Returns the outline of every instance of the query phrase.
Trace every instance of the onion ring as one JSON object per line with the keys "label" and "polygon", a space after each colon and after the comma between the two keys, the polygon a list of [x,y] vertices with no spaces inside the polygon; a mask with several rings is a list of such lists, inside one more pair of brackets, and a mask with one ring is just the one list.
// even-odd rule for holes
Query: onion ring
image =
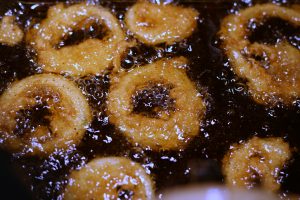
{"label": "onion ring", "polygon": [[71,199],[140,199],[150,200],[154,199],[154,195],[152,181],[140,164],[134,162],[126,158],[118,157],[109,157],[105,158],[97,158],[88,163],[85,167],[78,171],[73,171],[70,176],[69,183],[66,188],[64,195],[64,199],[68,200]]}
{"label": "onion ring", "polygon": [[[153,150],[171,150],[183,148],[189,141],[199,133],[200,122],[204,115],[205,110],[205,106],[194,84],[189,79],[184,69],[178,67],[187,65],[187,60],[183,57],[177,58],[160,60],[148,65],[136,68],[120,77],[118,81],[114,82],[111,86],[108,98],[108,115],[110,120],[134,144],[138,144],[143,147],[147,148],[149,147]],[[175,101],[174,111],[164,110],[158,112],[157,117],[151,117],[138,113],[134,113],[134,108],[132,100],[134,94],[143,89],[153,85],[158,86],[170,86],[169,97]]]}
{"label": "onion ring", "polygon": [[[300,52],[294,47],[287,42],[283,41],[275,45],[252,43],[248,40],[248,32],[247,27],[249,23],[254,20],[261,22],[266,19],[273,17],[279,18],[288,22],[295,27],[300,27],[300,12],[296,10],[279,6],[272,4],[263,4],[254,6],[241,11],[238,15],[232,15],[228,16],[223,20],[220,33],[224,49],[232,65],[233,70],[238,76],[247,80],[247,84],[249,87],[249,91],[255,101],[261,104],[273,106],[280,102],[287,104],[293,103],[300,95]],[[268,68],[264,67],[264,64],[255,59],[256,56],[263,57],[268,63]]]}
{"label": "onion ring", "polygon": [[153,45],[164,43],[171,44],[182,40],[190,36],[197,27],[197,21],[199,13],[195,9],[191,8],[186,8],[169,4],[165,5],[161,4],[161,5],[150,3],[146,1],[137,3],[127,11],[125,18],[125,22],[132,33],[142,42],[146,44]]}
{"label": "onion ring", "polygon": [[15,17],[13,16],[4,16],[1,21],[0,30],[0,43],[10,46],[13,46],[21,42],[23,38],[24,34],[20,27],[15,23]]}
{"label": "onion ring", "polygon": [[262,187],[271,191],[275,191],[280,188],[280,184],[278,180],[280,169],[284,166],[285,162],[291,158],[291,152],[289,148],[289,145],[280,138],[262,138],[254,137],[247,142],[233,146],[230,150],[225,156],[223,160],[223,171],[226,177],[226,184],[233,186],[245,187],[249,189],[257,186],[255,182],[258,181]]}
{"label": "onion ring", "polygon": [[[65,149],[74,144],[78,144],[84,135],[86,126],[91,122],[91,112],[87,102],[80,90],[74,83],[58,75],[46,74],[34,75],[14,83],[4,92],[0,98],[0,137],[3,143],[0,146],[13,152],[25,152],[31,155],[37,155],[50,154],[57,148]],[[20,113],[32,108],[37,105],[44,105],[44,103],[51,115],[44,118],[49,121],[49,125],[37,125],[26,132],[21,134],[14,131],[18,128],[17,120]]]}
{"label": "onion ring", "polygon": [[[117,19],[106,9],[100,6],[96,6],[83,4],[78,4],[65,8],[61,3],[50,8],[46,19],[31,29],[27,35],[27,40],[37,52],[37,62],[42,65],[44,71],[48,72],[68,74],[75,76],[82,76],[90,74],[98,74],[112,67],[112,59],[119,53],[118,48],[119,43],[125,40],[125,35]],[[59,49],[57,46],[60,42],[62,38],[66,37],[73,32],[72,31],[90,24],[90,23],[98,22],[102,26],[107,27],[102,29],[98,27],[102,31],[106,31],[104,38],[90,38],[78,44],[74,44],[70,46],[65,46]]]}

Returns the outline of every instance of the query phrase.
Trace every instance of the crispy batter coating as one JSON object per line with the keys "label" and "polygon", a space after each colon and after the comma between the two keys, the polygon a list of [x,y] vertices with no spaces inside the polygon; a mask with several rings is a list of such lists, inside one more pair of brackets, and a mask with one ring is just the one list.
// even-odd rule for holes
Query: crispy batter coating
{"label": "crispy batter coating", "polygon": [[[223,47],[229,59],[235,73],[240,77],[246,79],[249,90],[254,100],[261,104],[272,106],[280,102],[287,104],[293,103],[300,95],[300,54],[299,50],[284,40],[274,45],[262,44],[256,42],[251,44],[248,38],[248,24],[252,21],[262,22],[267,19],[274,17],[282,19],[288,22],[293,26],[298,27],[300,26],[300,12],[291,8],[287,8],[272,4],[264,4],[251,7],[241,11],[239,14],[227,16],[222,22],[220,34],[223,42]],[[262,58],[262,60],[255,59],[257,58]]]}
{"label": "crispy batter coating", "polygon": [[254,137],[245,143],[234,145],[226,155],[223,160],[223,171],[226,178],[226,183],[231,186],[245,187],[249,189],[253,188],[257,186],[261,186],[265,189],[275,191],[280,188],[280,183],[278,179],[279,173],[282,168],[288,159],[289,160],[291,157],[291,152],[288,144],[280,138],[262,138]]}
{"label": "crispy batter coating", "polygon": [[[125,40],[125,35],[117,19],[106,9],[100,6],[89,5],[83,4],[76,4],[66,8],[62,4],[58,4],[50,8],[48,12],[47,18],[30,30],[27,35],[27,41],[37,51],[37,62],[42,66],[44,71],[48,72],[68,74],[74,76],[83,76],[89,74],[98,74],[112,67],[112,60],[118,53],[118,45]],[[58,47],[59,43],[63,42],[63,38],[66,38],[77,30],[86,28],[91,29],[90,27],[85,27],[92,23],[96,23],[97,29],[101,29],[103,38],[89,38],[76,44],[73,44],[68,46]]]}
{"label": "crispy batter coating", "polygon": [[1,21],[0,28],[0,43],[11,46],[13,46],[21,42],[23,38],[24,34],[20,27],[16,24],[14,16],[4,16]]}
{"label": "crispy batter coating", "polygon": [[[129,72],[124,74],[115,82],[111,85],[108,100],[108,113],[110,120],[133,144],[137,144],[145,148],[149,147],[153,150],[157,151],[162,150],[177,150],[185,147],[189,141],[193,139],[199,132],[200,126],[200,122],[204,115],[206,109],[204,103],[197,90],[193,82],[187,77],[185,69],[178,68],[187,65],[187,60],[182,56],[177,58],[160,60],[148,65],[136,68]],[[159,110],[156,117],[152,117],[139,113],[134,113],[133,97],[137,92],[149,86],[157,85],[170,87],[169,97],[175,101],[174,110]]]}
{"label": "crispy batter coating", "polygon": [[97,158],[88,163],[85,167],[78,171],[73,171],[70,176],[69,183],[66,188],[64,195],[64,199],[66,200],[73,199],[71,200],[92,199],[96,200],[99,199],[133,199],[150,200],[154,199],[153,185],[152,181],[140,164],[134,162],[126,158],[118,157],[109,157],[105,158]]}
{"label": "crispy batter coating", "polygon": [[[35,75],[14,83],[4,92],[0,98],[0,136],[2,142],[0,146],[12,152],[23,152],[32,155],[44,155],[52,153],[56,148],[60,148],[64,149],[73,144],[78,144],[84,135],[86,128],[90,123],[92,118],[90,109],[86,100],[78,87],[72,82],[59,75],[47,74]],[[30,126],[30,118],[36,106],[41,106],[46,107],[49,113],[42,119],[36,119],[42,121],[49,121],[49,124],[38,124],[34,126]],[[19,128],[28,129],[23,132],[19,132]],[[29,114],[29,118],[25,117]]]}
{"label": "crispy batter coating", "polygon": [[163,5],[153,4],[146,1],[139,1],[132,7],[127,11],[125,19],[126,24],[128,28],[135,36],[138,39],[142,42],[149,45],[154,45],[162,43],[172,44],[190,36],[197,27],[197,21],[199,13],[195,9],[191,8],[185,8],[180,6],[170,5]]}

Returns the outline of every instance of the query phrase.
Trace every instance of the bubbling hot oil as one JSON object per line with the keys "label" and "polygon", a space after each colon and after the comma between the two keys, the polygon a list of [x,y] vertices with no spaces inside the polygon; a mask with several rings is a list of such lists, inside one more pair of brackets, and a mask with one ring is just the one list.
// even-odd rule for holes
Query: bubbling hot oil
{"label": "bubbling hot oil", "polygon": [[[300,148],[300,137],[298,133],[300,129],[300,101],[295,102],[295,106],[287,107],[279,105],[273,108],[266,108],[255,103],[248,94],[246,85],[243,81],[236,78],[230,69],[230,65],[222,51],[216,33],[218,32],[221,19],[229,13],[236,13],[240,9],[256,3],[251,1],[231,2],[215,2],[206,3],[199,1],[174,1],[175,3],[194,7],[201,13],[198,22],[198,28],[191,37],[172,45],[160,45],[152,47],[139,44],[127,52],[122,61],[122,67],[128,70],[135,65],[143,65],[165,57],[186,56],[191,62],[188,71],[190,78],[202,88],[199,92],[204,96],[208,109],[199,134],[188,146],[185,150],[162,152],[155,153],[148,149],[144,149],[131,145],[109,121],[109,117],[105,115],[106,108],[105,104],[109,86],[109,74],[84,77],[76,81],[77,85],[87,97],[95,117],[79,147],[70,146],[66,151],[57,150],[46,158],[28,158],[17,154],[12,156],[11,160],[20,174],[22,180],[31,192],[34,199],[58,199],[63,191],[68,179],[69,172],[73,169],[78,169],[94,157],[109,156],[123,156],[128,157],[142,165],[155,181],[157,195],[163,190],[171,186],[196,182],[205,182],[209,181],[222,182],[221,161],[224,155],[232,144],[249,138],[254,135],[261,136],[277,136],[282,137],[289,142],[292,147]],[[13,48],[0,45],[0,89],[1,93],[15,80],[40,72],[39,67],[34,63],[32,53],[28,52],[26,45],[22,44]],[[3,7],[2,13],[10,13],[17,16],[18,20],[25,29],[46,17],[45,12],[52,3],[36,4],[17,3],[8,7]],[[281,171],[282,187],[283,195],[289,193],[299,193],[300,163],[300,153],[294,153],[294,159]],[[134,3],[100,1],[103,6],[110,8],[122,23],[127,7]],[[259,30],[252,35],[254,41],[262,35]],[[290,42],[299,45],[299,38],[291,38]],[[67,41],[74,45],[74,41]],[[99,1],[93,1],[96,5]],[[275,27],[273,31],[278,32]],[[72,40],[72,36],[67,39]]]}

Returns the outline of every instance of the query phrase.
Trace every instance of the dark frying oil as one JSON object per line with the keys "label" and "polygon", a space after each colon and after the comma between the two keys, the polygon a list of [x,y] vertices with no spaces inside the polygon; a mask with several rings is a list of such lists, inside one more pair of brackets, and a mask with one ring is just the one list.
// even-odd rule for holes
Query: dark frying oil
{"label": "dark frying oil", "polygon": [[260,23],[253,21],[249,24],[249,40],[251,43],[255,42],[264,43],[268,44],[273,45],[282,41],[287,41],[298,49],[300,50],[300,27],[296,27],[283,20],[279,18],[270,18]]}
{"label": "dark frying oil", "polygon": [[56,45],[55,44],[55,49],[59,49],[68,46],[76,45],[81,43],[86,40],[91,38],[95,38],[101,40],[105,38],[106,35],[107,37],[108,28],[102,25],[99,21],[92,18],[91,19],[87,19],[80,22],[76,25],[80,27],[77,31],[76,29],[68,32],[67,34],[62,37],[60,42]]}
{"label": "dark frying oil", "polygon": [[[158,115],[158,111],[162,111],[162,110],[168,113],[168,114],[173,111],[175,111],[174,99],[170,98],[170,89],[172,89],[172,85],[165,85],[158,83],[149,83],[149,87],[148,85],[147,88],[143,88],[140,90],[136,91],[132,98],[133,112],[134,113],[154,118],[159,117]],[[150,85],[153,84],[155,85]]]}
{"label": "dark frying oil", "polygon": [[[247,88],[244,82],[235,77],[230,68],[230,64],[220,48],[220,44],[217,35],[221,19],[229,13],[236,13],[239,9],[253,5],[254,1],[174,1],[175,3],[196,8],[200,13],[197,29],[191,37],[173,45],[152,47],[140,44],[133,48],[128,50],[122,61],[122,66],[127,69],[137,65],[142,65],[164,57],[185,56],[190,59],[189,76],[197,85],[207,104],[207,112],[202,124],[199,136],[194,139],[185,150],[155,153],[132,146],[109,121],[109,117],[105,114],[106,108],[105,103],[109,86],[109,74],[98,76],[83,77],[76,82],[88,99],[95,117],[79,147],[71,147],[65,151],[56,151],[47,158],[12,156],[10,160],[16,175],[20,178],[21,183],[27,188],[32,199],[58,199],[63,191],[68,179],[68,175],[71,170],[79,168],[94,157],[109,156],[125,156],[142,164],[146,171],[150,173],[155,181],[157,195],[163,190],[171,186],[198,182],[202,183],[214,181],[220,183],[224,181],[221,171],[221,160],[231,145],[242,140],[246,140],[254,135],[262,137],[276,136],[284,138],[295,149],[293,158],[281,172],[282,186],[281,190],[283,194],[294,193],[300,194],[300,155],[296,149],[300,149],[300,100],[288,108],[280,105],[274,108],[269,108],[256,104],[247,93]],[[34,61],[34,57],[27,46],[23,44],[14,48],[0,45],[0,93],[4,91],[11,82],[39,72],[39,67]],[[2,15],[6,12],[17,15],[20,25],[26,29],[46,17],[45,12],[52,3],[38,3],[34,4],[18,3],[8,4],[1,0]],[[299,48],[299,30],[284,23],[275,23],[270,21],[272,28],[267,33],[288,40]],[[172,99],[168,99],[168,92],[166,88],[154,88],[154,91],[149,89],[141,91],[156,101],[156,103],[150,102],[156,107],[165,105],[156,105],[158,101],[167,106],[172,104]],[[100,1],[102,5],[111,9],[122,23],[127,7],[134,3]],[[78,36],[81,40],[92,37],[97,37],[98,33],[93,33],[93,25],[87,28],[88,32],[87,37],[83,31],[72,37],[63,38],[68,45],[77,44],[72,40]],[[263,29],[258,25],[252,30],[251,41],[264,42],[263,37],[267,37]],[[137,102],[137,112],[144,112],[154,110],[144,107]],[[137,94],[133,101],[148,102]],[[158,93],[162,95],[161,99],[155,97],[154,93]],[[281,31],[283,25],[288,32]],[[289,35],[292,30],[297,36]],[[279,4],[284,2],[274,1]],[[133,36],[129,33],[129,39]]]}

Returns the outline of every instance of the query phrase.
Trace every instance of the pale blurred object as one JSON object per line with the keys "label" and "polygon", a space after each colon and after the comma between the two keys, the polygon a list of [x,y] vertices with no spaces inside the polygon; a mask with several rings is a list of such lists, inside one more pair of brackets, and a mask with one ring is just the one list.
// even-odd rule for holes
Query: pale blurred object
{"label": "pale blurred object", "polygon": [[200,200],[198,199],[205,200],[259,200],[275,200],[279,199],[275,195],[259,190],[252,190],[234,189],[230,189],[222,186],[214,185],[189,185],[191,186],[178,187],[168,190],[160,195],[157,199],[170,200]]}

